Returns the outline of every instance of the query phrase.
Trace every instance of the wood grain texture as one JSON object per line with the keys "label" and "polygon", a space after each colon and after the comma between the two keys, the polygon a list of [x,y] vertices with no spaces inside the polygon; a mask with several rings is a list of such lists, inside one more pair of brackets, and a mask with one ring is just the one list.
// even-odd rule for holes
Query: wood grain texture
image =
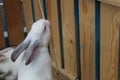
{"label": "wood grain texture", "polygon": [[67,72],[63,69],[61,68],[60,67],[56,73],[56,67],[54,63],[52,66],[53,78],[54,76],[53,80],[76,80],[76,76],[75,78],[74,76],[69,74],[70,73],[65,73]]}
{"label": "wood grain texture", "polygon": [[5,47],[5,43],[4,34],[3,28],[2,17],[2,6],[0,6],[0,49]]}
{"label": "wood grain texture", "polygon": [[95,80],[95,1],[93,0],[80,0],[79,2],[80,6],[79,4],[80,18],[80,42],[83,47],[82,49],[81,47],[81,56],[80,54],[81,60],[81,72],[82,80]]}
{"label": "wood grain texture", "polygon": [[10,45],[18,45],[22,40],[23,42],[24,36],[23,28],[22,19],[22,6],[19,0],[11,0],[13,1],[9,0],[4,0],[6,13],[7,21],[8,31],[9,35]]}
{"label": "wood grain texture", "polygon": [[101,3],[101,49],[100,64],[100,80],[118,80],[118,62],[119,46],[119,35],[120,19],[120,8],[107,4],[103,3]]}
{"label": "wood grain texture", "polygon": [[55,54],[55,56],[53,56],[52,55],[53,62],[55,62],[55,58],[56,56],[57,63],[59,68],[60,66],[61,68],[61,57],[60,44],[59,28],[58,19],[58,12],[57,8],[58,10],[57,5],[57,0],[47,0],[47,4],[48,16],[48,20],[50,21],[51,27],[50,25],[51,33],[51,44],[50,42],[51,48],[51,55]]}
{"label": "wood grain texture", "polygon": [[77,68],[76,53],[76,42],[75,38],[76,40],[75,35],[75,23],[74,8],[74,0],[61,0],[61,6],[62,20],[63,37],[64,49],[64,54],[65,68],[66,72],[74,76],[78,75],[77,74]]}
{"label": "wood grain texture", "polygon": [[120,7],[120,0],[97,0],[103,2],[110,4],[115,5]]}
{"label": "wood grain texture", "polygon": [[33,23],[32,13],[31,0],[23,0],[23,6],[24,10],[25,20],[28,33],[29,31],[30,30]]}
{"label": "wood grain texture", "polygon": [[34,4],[35,16],[36,20],[38,20],[42,18],[41,12],[39,4],[39,0],[34,0]]}

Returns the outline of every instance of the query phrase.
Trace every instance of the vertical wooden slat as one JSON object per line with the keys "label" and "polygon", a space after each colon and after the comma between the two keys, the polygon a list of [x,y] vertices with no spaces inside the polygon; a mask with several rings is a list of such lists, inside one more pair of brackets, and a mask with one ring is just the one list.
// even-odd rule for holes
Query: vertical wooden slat
{"label": "vertical wooden slat", "polygon": [[64,49],[64,57],[65,65],[65,69],[67,73],[73,75],[73,76],[77,76],[77,68],[76,53],[76,42],[75,38],[76,40],[75,35],[75,23],[74,8],[74,0],[61,0],[61,6],[62,20],[63,37]]}
{"label": "vertical wooden slat", "polygon": [[24,38],[23,26],[22,21],[22,6],[19,0],[11,0],[13,1],[9,0],[4,0],[6,13],[7,22],[8,30],[9,35],[10,45],[16,45],[20,43]]}
{"label": "vertical wooden slat", "polygon": [[[57,8],[58,10],[57,5],[57,0],[47,0],[47,4],[48,16],[48,20],[50,21],[51,25],[50,29],[51,27],[51,39],[52,37],[51,42],[52,42],[51,45],[53,46],[55,54],[55,55],[57,62],[58,66],[61,67],[61,61],[60,48],[60,42],[59,31],[58,18],[58,13]],[[52,50],[53,50],[52,48],[51,51],[52,56],[54,54]],[[55,60],[53,60],[54,61],[55,63]],[[54,59],[54,55],[53,58]]]}
{"label": "vertical wooden slat", "polygon": [[[51,27],[50,25],[51,33],[51,39],[50,48],[52,59],[53,65],[54,63],[55,65],[57,60],[57,67],[56,64],[55,67],[55,68],[58,67],[60,68],[61,66],[61,58],[60,43],[59,28],[58,17],[58,13],[57,0],[47,0],[47,4],[48,16],[48,20],[50,21]],[[53,73],[54,79],[55,80],[57,80],[57,76],[56,78],[54,74]],[[55,53],[55,57],[54,55]],[[55,60],[56,57],[56,61]]]}
{"label": "vertical wooden slat", "polygon": [[4,33],[3,29],[2,16],[2,6],[0,6],[0,48],[4,48],[5,46],[5,44]]}
{"label": "vertical wooden slat", "polygon": [[100,64],[100,80],[118,80],[118,61],[119,45],[119,35],[120,19],[120,8],[110,5],[103,3],[101,3],[101,54],[100,58],[101,56],[100,61],[101,61]]}
{"label": "vertical wooden slat", "polygon": [[33,21],[32,13],[31,0],[23,0],[23,6],[24,10],[25,20],[28,33],[31,28]]}
{"label": "vertical wooden slat", "polygon": [[36,20],[38,20],[42,18],[43,18],[41,14],[41,12],[39,4],[39,0],[34,0],[34,4],[35,16]]}
{"label": "vertical wooden slat", "polygon": [[81,72],[82,80],[95,80],[95,0],[81,0],[79,1],[80,7],[79,5],[80,9],[79,7],[80,15],[80,44],[84,47],[82,48],[81,49]]}

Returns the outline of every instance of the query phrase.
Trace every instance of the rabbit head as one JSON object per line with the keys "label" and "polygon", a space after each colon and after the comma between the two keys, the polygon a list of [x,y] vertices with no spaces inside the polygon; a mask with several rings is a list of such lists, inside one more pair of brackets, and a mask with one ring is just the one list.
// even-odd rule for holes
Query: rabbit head
{"label": "rabbit head", "polygon": [[11,58],[13,62],[16,61],[16,60],[23,51],[25,50],[25,54],[24,52],[25,56],[25,60],[26,58],[25,63],[26,65],[30,63],[33,59],[36,54],[40,52],[37,52],[40,50],[37,50],[41,47],[47,47],[49,42],[50,32],[49,28],[50,24],[48,20],[42,19],[39,20],[34,23],[33,24],[31,29],[29,33],[25,39],[21,44],[16,47],[11,56]]}

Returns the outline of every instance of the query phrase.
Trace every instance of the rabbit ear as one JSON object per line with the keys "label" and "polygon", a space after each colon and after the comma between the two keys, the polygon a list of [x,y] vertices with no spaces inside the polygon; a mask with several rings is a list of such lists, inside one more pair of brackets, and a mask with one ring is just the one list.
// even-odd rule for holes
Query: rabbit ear
{"label": "rabbit ear", "polygon": [[30,41],[25,41],[23,42],[19,45],[16,47],[11,56],[11,59],[14,63],[16,60],[19,56],[27,47],[30,43]]}
{"label": "rabbit ear", "polygon": [[33,43],[32,41],[26,50],[25,54],[26,56],[25,55],[26,63],[25,64],[27,65],[32,61],[34,57],[39,51],[39,47],[40,47],[38,43],[38,41],[34,41]]}

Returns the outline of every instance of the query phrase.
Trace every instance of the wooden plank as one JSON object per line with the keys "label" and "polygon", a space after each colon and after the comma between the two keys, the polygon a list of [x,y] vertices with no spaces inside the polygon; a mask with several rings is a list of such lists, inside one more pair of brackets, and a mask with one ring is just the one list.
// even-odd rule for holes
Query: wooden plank
{"label": "wooden plank", "polygon": [[9,0],[4,0],[6,13],[7,19],[8,32],[9,34],[10,45],[18,45],[24,38],[23,26],[22,21],[22,6],[19,0],[11,0],[13,1]]}
{"label": "wooden plank", "polygon": [[41,12],[39,4],[39,0],[34,0],[34,4],[35,16],[36,20],[38,20],[42,18]]}
{"label": "wooden plank", "polygon": [[31,0],[23,0],[23,6],[24,10],[25,20],[28,33],[29,31],[30,30],[33,23],[32,10],[31,4]]}
{"label": "wooden plank", "polygon": [[3,28],[2,17],[2,6],[0,6],[0,49],[5,47],[5,43],[4,34]]}
{"label": "wooden plank", "polygon": [[80,42],[83,47],[84,48],[81,48],[81,72],[82,80],[95,80],[95,0],[80,0],[79,2],[80,6],[79,4],[80,18]]}
{"label": "wooden plank", "polygon": [[52,69],[53,76],[53,80],[76,80],[76,76],[75,78],[74,76],[69,74],[68,72],[67,74],[65,70],[64,72],[64,69],[59,68],[57,72],[56,69],[56,68],[55,64],[53,64]]}
{"label": "wooden plank", "polygon": [[119,35],[120,19],[120,8],[107,4],[103,3],[101,3],[101,54],[100,58],[101,56],[100,61],[100,80],[118,80],[118,62],[119,46]]}
{"label": "wooden plank", "polygon": [[[60,68],[61,66],[61,57],[60,44],[59,28],[58,19],[58,12],[57,8],[58,10],[57,5],[57,0],[47,0],[47,4],[48,16],[48,20],[50,21],[51,25],[50,29],[51,27],[51,42],[53,42],[49,45],[51,45],[51,53],[52,55],[55,54],[55,56],[52,56],[53,61],[55,62],[55,58],[56,56],[57,63]],[[55,49],[52,49],[53,48]]]}
{"label": "wooden plank", "polygon": [[77,76],[77,63],[76,59],[77,61],[76,56],[76,42],[75,38],[76,40],[75,35],[75,24],[74,9],[74,0],[61,0],[61,6],[62,20],[63,37],[64,49],[64,56],[65,66],[65,70],[68,74],[69,73],[74,76]]}
{"label": "wooden plank", "polygon": [[110,4],[115,5],[120,7],[120,0],[97,0],[100,1]]}

